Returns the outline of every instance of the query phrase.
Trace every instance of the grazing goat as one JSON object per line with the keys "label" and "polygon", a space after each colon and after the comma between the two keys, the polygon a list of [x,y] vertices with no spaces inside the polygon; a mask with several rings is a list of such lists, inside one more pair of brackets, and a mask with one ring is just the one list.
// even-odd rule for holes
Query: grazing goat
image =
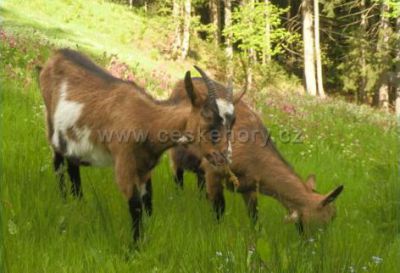
{"label": "grazing goat", "polygon": [[[267,131],[258,115],[242,101],[235,106],[236,120],[231,132],[232,154],[232,161],[229,167],[239,181],[239,185],[236,191],[241,193],[248,208],[249,215],[253,220],[257,220],[257,193],[268,195],[278,200],[290,212],[286,220],[297,224],[299,230],[303,231],[304,226],[310,227],[312,223],[319,224],[328,223],[335,215],[335,208],[333,202],[343,189],[342,185],[325,195],[315,192],[315,177],[310,175],[305,184],[281,155],[274,145]],[[171,159],[175,174],[175,179],[181,186],[183,182],[183,173],[185,169],[195,172],[198,177],[198,184],[203,184],[205,178],[207,197],[212,203],[218,219],[223,213],[225,206],[223,193],[224,181],[229,189],[234,190],[233,182],[228,180],[226,170],[212,166],[201,158],[197,148],[189,144],[189,147],[177,146],[170,150]],[[182,82],[179,82],[170,97],[177,101],[184,101]],[[199,85],[198,90],[205,92],[204,84],[194,80],[195,87]],[[225,93],[223,86],[217,85],[217,96]]]}
{"label": "grazing goat", "polygon": [[[192,143],[200,152],[201,156],[207,158],[212,165],[226,165],[229,154],[229,137],[226,122],[227,116],[234,116],[234,107],[231,98],[232,89],[225,90],[228,95],[223,102],[216,99],[215,85],[201,69],[196,67],[206,84],[208,91],[200,93],[193,85],[189,70],[185,75],[184,84],[185,93],[188,97],[188,103],[176,105],[174,100],[159,101],[154,99],[135,83],[115,78],[83,55],[73,50],[63,49],[57,51],[40,72],[40,86],[46,109],[48,140],[54,152],[54,168],[59,177],[61,191],[65,195],[65,189],[63,173],[65,159],[67,163],[67,171],[72,182],[72,193],[76,196],[82,197],[80,173],[80,166],[114,166],[118,187],[127,199],[133,223],[133,237],[135,241],[139,238],[143,204],[148,215],[152,212],[150,171],[154,168],[163,152],[179,143]],[[218,142],[212,135],[218,133]]]}

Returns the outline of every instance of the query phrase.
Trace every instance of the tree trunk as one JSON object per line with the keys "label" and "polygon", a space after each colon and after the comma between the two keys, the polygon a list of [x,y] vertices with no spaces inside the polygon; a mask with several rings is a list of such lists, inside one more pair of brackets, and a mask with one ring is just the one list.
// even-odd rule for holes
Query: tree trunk
{"label": "tree trunk", "polygon": [[396,22],[397,41],[396,52],[396,64],[395,83],[396,96],[395,105],[396,115],[398,119],[398,124],[400,124],[400,17],[397,17]]}
{"label": "tree trunk", "polygon": [[313,0],[302,0],[302,6],[303,28],[303,32],[304,54],[304,69],[306,88],[307,93],[313,96],[317,96],[317,90],[315,72],[314,44],[313,31],[313,18],[311,2]]}
{"label": "tree trunk", "polygon": [[[225,49],[227,60],[228,60],[227,69],[227,79],[229,80],[233,78],[233,52],[232,39],[232,35],[231,33],[227,33],[225,37],[226,51]],[[231,0],[224,0],[224,9],[225,19],[224,24],[225,22],[225,28],[227,28],[231,26],[231,12],[232,8],[231,4]]]}
{"label": "tree trunk", "polygon": [[189,51],[190,37],[190,31],[191,11],[191,0],[185,0],[184,7],[184,14],[183,31],[182,48],[181,55],[181,59],[185,59],[187,56]]}
{"label": "tree trunk", "polygon": [[[251,90],[252,89],[253,79],[253,68],[255,64],[257,61],[257,53],[255,49],[253,48],[249,48],[248,53],[249,58],[248,60],[248,64],[247,81],[246,79],[247,84],[246,88],[247,90]],[[252,11],[254,10],[255,4],[255,0],[248,0],[248,2]],[[254,23],[251,19],[248,26],[249,29],[252,29],[254,27]]]}
{"label": "tree trunk", "polygon": [[288,23],[289,21],[290,20],[292,16],[291,17],[292,4],[292,0],[287,0],[287,5],[288,9],[286,15],[286,19]]}
{"label": "tree trunk", "polygon": [[367,32],[367,19],[366,0],[361,0],[360,7],[361,11],[362,10],[360,27],[361,33],[360,37],[361,43],[360,62],[361,72],[360,79],[360,83],[358,91],[358,95],[357,97],[358,103],[364,103],[366,98],[365,89],[366,89],[367,81],[366,55],[366,45],[365,47]]}
{"label": "tree trunk", "polygon": [[248,50],[248,61],[246,77],[246,90],[251,90],[253,85],[253,67],[256,61],[256,54],[255,50],[251,48],[251,49]]}
{"label": "tree trunk", "polygon": [[215,29],[214,32],[214,40],[213,42],[217,45],[219,45],[221,42],[221,31],[222,27],[221,16],[221,4],[220,0],[211,0],[209,1],[210,9],[211,21]]}
{"label": "tree trunk", "polygon": [[317,79],[318,93],[320,97],[324,98],[326,97],[323,85],[322,65],[321,56],[320,42],[319,25],[319,2],[318,0],[314,0],[314,25],[315,45],[315,53],[316,61]]}
{"label": "tree trunk", "polygon": [[269,9],[270,0],[264,0],[265,6],[265,37],[264,35],[265,42],[264,40],[265,45],[264,50],[262,56],[262,63],[265,64],[271,60],[270,52],[271,48],[270,34],[271,34],[270,26]]}
{"label": "tree trunk", "polygon": [[177,55],[178,56],[182,45],[181,36],[181,30],[182,26],[181,21],[181,16],[182,10],[180,0],[173,0],[173,12],[172,10],[173,21],[175,25],[174,38],[174,42],[172,46],[172,55],[175,59]]}
{"label": "tree trunk", "polygon": [[387,112],[389,109],[389,84],[388,71],[387,67],[389,62],[389,56],[390,58],[388,44],[390,36],[390,31],[389,20],[387,16],[386,16],[389,11],[388,1],[386,0],[382,4],[380,24],[380,28],[379,39],[377,48],[378,52],[382,57],[380,61],[382,66],[382,72],[380,84],[378,91],[378,106]]}

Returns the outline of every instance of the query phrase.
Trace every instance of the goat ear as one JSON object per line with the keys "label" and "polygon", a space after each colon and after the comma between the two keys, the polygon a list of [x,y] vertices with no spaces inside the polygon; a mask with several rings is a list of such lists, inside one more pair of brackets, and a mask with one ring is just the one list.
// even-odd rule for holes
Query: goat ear
{"label": "goat ear", "polygon": [[307,179],[305,184],[307,188],[311,191],[314,191],[316,189],[316,185],[315,176],[316,175],[312,174],[310,175],[309,175]]}
{"label": "goat ear", "polygon": [[245,89],[240,92],[241,93],[235,94],[235,95],[233,99],[233,104],[235,105],[240,101],[247,91],[247,89]]}
{"label": "goat ear", "polygon": [[298,222],[299,218],[299,214],[297,210],[293,210],[290,214],[286,216],[284,221],[286,222],[284,223],[294,223]]}
{"label": "goat ear", "polygon": [[321,202],[321,205],[324,206],[325,206],[334,201],[340,194],[343,190],[344,186],[342,185],[339,186],[328,194],[326,196]]}
{"label": "goat ear", "polygon": [[196,95],[194,89],[192,80],[190,71],[187,71],[185,75],[184,81],[185,85],[185,89],[187,94],[190,99],[191,102],[193,106],[196,106]]}

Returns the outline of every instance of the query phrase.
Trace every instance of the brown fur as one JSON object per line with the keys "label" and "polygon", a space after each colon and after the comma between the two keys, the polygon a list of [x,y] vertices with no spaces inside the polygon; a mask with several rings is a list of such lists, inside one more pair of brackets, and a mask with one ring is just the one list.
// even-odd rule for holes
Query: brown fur
{"label": "brown fur", "polygon": [[[161,154],[167,149],[177,144],[176,139],[169,138],[166,142],[160,141],[158,134],[162,130],[169,132],[179,131],[182,135],[190,134],[194,137],[192,142],[204,157],[208,155],[223,165],[227,148],[228,138],[225,128],[220,126],[221,142],[215,144],[208,141],[197,142],[198,138],[198,132],[205,132],[210,125],[215,122],[213,113],[208,105],[207,94],[200,93],[195,89],[191,92],[184,87],[186,96],[192,95],[192,103],[186,103],[176,106],[173,99],[165,101],[158,101],[154,99],[141,88],[134,83],[118,79],[107,73],[84,56],[74,51],[65,49],[57,51],[40,72],[40,86],[46,108],[48,138],[55,152],[56,158],[62,159],[65,154],[65,147],[59,149],[53,145],[51,141],[54,131],[53,119],[57,105],[60,100],[60,89],[63,82],[67,81],[67,100],[83,104],[83,110],[73,128],[87,128],[91,131],[90,140],[95,146],[112,156],[115,170],[117,183],[121,191],[130,203],[132,217],[140,218],[141,214],[136,212],[141,209],[140,190],[149,179],[149,173],[156,164]],[[98,132],[122,132],[131,130],[140,130],[149,134],[145,141],[139,142],[132,138],[121,142],[114,137],[110,142],[102,141]],[[139,233],[140,219],[134,219],[135,240]],[[74,141],[77,137],[72,128],[68,128],[66,136]],[[74,158],[73,163],[81,164],[79,158]],[[185,78],[190,81],[190,72]]]}
{"label": "brown fur", "polygon": [[[230,168],[241,182],[237,191],[241,193],[252,217],[257,217],[257,192],[271,196],[276,199],[287,208],[290,214],[288,221],[298,222],[307,226],[312,223],[322,224],[327,223],[335,216],[335,209],[332,202],[339,194],[343,187],[339,187],[328,195],[316,194],[314,177],[312,175],[305,184],[278,151],[269,137],[268,132],[258,115],[243,102],[239,102],[235,107],[236,122],[232,130],[232,147],[233,153]],[[170,151],[175,170],[180,169],[192,170],[198,168],[204,171],[206,179],[207,196],[214,205],[217,213],[222,213],[224,208],[223,193],[223,181],[226,185],[230,190],[234,188],[226,178],[226,172],[212,166],[203,159],[201,166],[193,166],[191,162],[184,162],[179,158],[186,155],[182,147],[177,147]],[[174,90],[171,96],[176,100],[185,100],[181,81]],[[246,142],[238,141],[241,132],[257,132],[253,140]],[[195,147],[188,147],[186,153],[194,155],[200,155]],[[200,81],[193,81],[198,90],[204,90],[204,86]],[[219,86],[219,95],[223,95],[225,89]]]}

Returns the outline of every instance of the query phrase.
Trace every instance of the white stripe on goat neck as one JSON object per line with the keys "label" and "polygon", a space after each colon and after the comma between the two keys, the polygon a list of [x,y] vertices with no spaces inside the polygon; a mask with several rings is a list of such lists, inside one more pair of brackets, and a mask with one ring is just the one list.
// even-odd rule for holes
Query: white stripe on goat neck
{"label": "white stripe on goat neck", "polygon": [[60,95],[59,99],[53,119],[54,132],[52,138],[52,142],[55,147],[60,148],[61,143],[59,143],[60,138],[59,134],[61,133],[64,138],[67,130],[75,125],[76,122],[79,118],[81,114],[83,106],[82,104],[72,101],[66,100],[68,85],[67,81],[63,81],[60,86]]}
{"label": "white stripe on goat neck", "polygon": [[219,98],[216,101],[218,108],[220,117],[223,119],[223,123],[225,126],[226,122],[226,116],[233,115],[234,113],[234,107],[232,103],[224,99]]}

